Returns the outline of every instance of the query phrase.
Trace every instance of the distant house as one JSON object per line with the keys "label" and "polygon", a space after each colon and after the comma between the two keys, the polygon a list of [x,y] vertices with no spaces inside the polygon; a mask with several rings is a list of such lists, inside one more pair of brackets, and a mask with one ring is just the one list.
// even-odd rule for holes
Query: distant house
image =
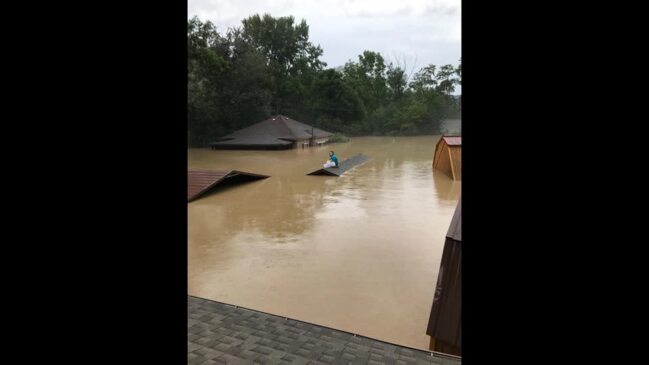
{"label": "distant house", "polygon": [[334,134],[291,119],[282,115],[275,115],[265,120],[229,134],[210,144],[213,149],[282,149],[301,148],[328,143],[329,138]]}
{"label": "distant house", "polygon": [[462,341],[461,328],[462,286],[462,258],[461,199],[460,197],[446,237],[432,307],[426,332],[431,337],[430,350],[461,356]]}
{"label": "distant house", "polygon": [[433,168],[446,172],[450,176],[455,180],[461,180],[461,136],[442,136],[436,146],[433,161]]}

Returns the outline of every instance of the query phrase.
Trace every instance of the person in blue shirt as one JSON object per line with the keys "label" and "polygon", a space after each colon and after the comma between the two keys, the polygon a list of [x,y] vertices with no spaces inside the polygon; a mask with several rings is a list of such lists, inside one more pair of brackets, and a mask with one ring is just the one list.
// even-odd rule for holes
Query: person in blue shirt
{"label": "person in blue shirt", "polygon": [[325,168],[333,167],[337,167],[339,166],[338,159],[334,152],[335,151],[330,151],[329,154],[330,158],[324,165]]}
{"label": "person in blue shirt", "polygon": [[338,167],[339,165],[338,159],[333,150],[329,152],[330,158],[330,160],[335,163],[335,167]]}

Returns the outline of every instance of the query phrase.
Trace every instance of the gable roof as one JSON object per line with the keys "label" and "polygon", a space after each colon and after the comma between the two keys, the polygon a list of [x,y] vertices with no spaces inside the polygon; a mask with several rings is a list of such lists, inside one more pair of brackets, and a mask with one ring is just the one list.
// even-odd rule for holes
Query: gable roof
{"label": "gable roof", "polygon": [[443,138],[447,145],[452,146],[460,146],[462,145],[461,140],[461,136],[445,136],[441,138]]}
{"label": "gable roof", "polygon": [[221,138],[211,145],[231,144],[232,145],[287,145],[297,141],[307,140],[312,138],[312,130],[315,138],[331,137],[332,133],[328,132],[294,120],[282,115],[275,115],[263,121],[254,124],[234,132]]}

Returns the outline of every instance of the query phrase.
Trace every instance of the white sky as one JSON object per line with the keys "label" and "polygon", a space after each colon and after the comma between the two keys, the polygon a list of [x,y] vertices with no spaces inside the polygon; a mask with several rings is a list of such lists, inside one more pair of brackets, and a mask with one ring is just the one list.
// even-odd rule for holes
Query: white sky
{"label": "white sky", "polygon": [[446,64],[458,65],[461,54],[461,0],[405,0],[401,1],[389,0],[188,0],[188,14],[190,18],[197,14],[202,21],[211,20],[220,32],[224,32],[227,28],[241,25],[241,20],[250,15],[268,13],[275,17],[293,15],[297,22],[304,18],[309,26],[309,40],[314,44],[319,44],[324,52],[321,58],[330,67],[341,66],[350,59],[356,61],[358,56],[365,50],[378,51],[389,61],[399,60],[402,67],[405,59],[407,72],[416,71],[429,64],[441,65]]}

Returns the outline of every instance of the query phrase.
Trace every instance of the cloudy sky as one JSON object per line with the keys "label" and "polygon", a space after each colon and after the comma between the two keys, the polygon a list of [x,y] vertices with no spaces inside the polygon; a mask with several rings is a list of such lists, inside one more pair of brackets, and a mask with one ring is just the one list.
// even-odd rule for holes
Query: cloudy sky
{"label": "cloudy sky", "polygon": [[202,21],[211,20],[221,33],[230,27],[240,26],[243,18],[256,13],[269,13],[275,17],[293,15],[299,21],[304,18],[309,26],[309,39],[314,44],[319,44],[324,52],[322,59],[331,67],[341,66],[350,59],[356,61],[359,54],[364,50],[379,51],[388,60],[403,65],[405,61],[407,71],[417,70],[429,64],[441,65],[446,64],[457,65],[461,55],[461,0],[455,0],[264,0],[188,0],[188,14],[190,18],[197,14]]}

